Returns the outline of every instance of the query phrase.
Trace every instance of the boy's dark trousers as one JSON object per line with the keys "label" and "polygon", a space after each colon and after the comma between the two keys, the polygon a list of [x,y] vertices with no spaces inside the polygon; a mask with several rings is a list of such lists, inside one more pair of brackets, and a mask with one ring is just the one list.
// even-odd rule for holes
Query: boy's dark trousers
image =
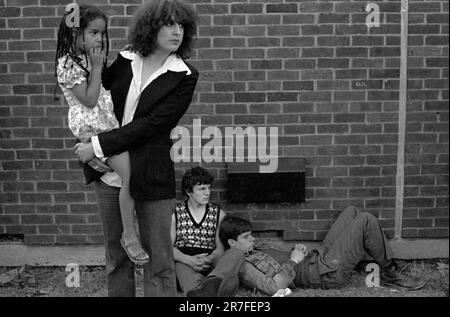
{"label": "boy's dark trousers", "polygon": [[[319,252],[313,250],[313,255],[309,261],[301,261],[297,267],[297,273],[294,283],[296,286],[330,288],[341,287],[348,283],[349,276],[358,263],[365,258],[367,254],[372,257],[377,264],[382,268],[388,265],[393,255],[392,251],[377,219],[371,214],[366,212],[362,212],[355,207],[349,206],[341,213],[332,226],[322,243],[323,252],[322,259]],[[283,256],[279,251],[265,250],[264,251],[275,258],[280,263],[288,259],[290,254],[285,251]],[[323,261],[328,267],[335,267],[335,269],[325,273],[321,272],[319,261]],[[306,274],[300,273],[306,270]]]}

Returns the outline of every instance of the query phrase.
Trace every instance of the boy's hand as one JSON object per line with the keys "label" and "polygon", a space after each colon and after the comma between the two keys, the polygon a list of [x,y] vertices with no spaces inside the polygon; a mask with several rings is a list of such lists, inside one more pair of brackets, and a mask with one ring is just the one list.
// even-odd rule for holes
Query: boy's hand
{"label": "boy's hand", "polygon": [[106,57],[105,54],[105,52],[99,48],[91,48],[89,51],[89,58],[93,69],[96,68],[102,68]]}
{"label": "boy's hand", "polygon": [[205,259],[207,255],[207,253],[203,253],[205,254],[200,254],[193,256],[190,257],[189,265],[197,272],[201,272],[206,270],[210,268],[210,264],[205,261]]}
{"label": "boy's hand", "polygon": [[309,251],[307,246],[302,244],[296,244],[295,248],[301,249],[300,250],[304,253],[306,254],[304,255],[308,254]]}
{"label": "boy's hand", "polygon": [[209,264],[210,265],[212,264],[214,260],[214,256],[210,254],[210,255],[203,256],[202,258],[205,264]]}
{"label": "boy's hand", "polygon": [[201,267],[202,271],[204,271],[210,268],[212,264],[212,257],[207,254],[208,253],[204,253],[202,254],[198,254],[197,256],[200,261],[202,261],[202,265]]}
{"label": "boy's hand", "polygon": [[297,263],[300,263],[304,259],[307,254],[307,248],[306,246],[301,244],[297,244],[293,250],[292,249],[290,259]]}

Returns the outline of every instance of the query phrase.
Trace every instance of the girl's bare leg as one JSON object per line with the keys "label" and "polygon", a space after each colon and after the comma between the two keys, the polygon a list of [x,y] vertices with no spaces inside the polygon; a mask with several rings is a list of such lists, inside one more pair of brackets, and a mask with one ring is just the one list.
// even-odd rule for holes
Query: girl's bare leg
{"label": "girl's bare leg", "polygon": [[107,160],[107,164],[122,178],[122,186],[119,195],[119,202],[123,228],[123,238],[127,244],[135,241],[139,242],[127,248],[132,255],[132,256],[141,260],[149,257],[142,248],[137,236],[134,224],[134,210],[135,204],[133,199],[131,196],[129,188],[130,176],[130,160],[128,151],[111,157]]}

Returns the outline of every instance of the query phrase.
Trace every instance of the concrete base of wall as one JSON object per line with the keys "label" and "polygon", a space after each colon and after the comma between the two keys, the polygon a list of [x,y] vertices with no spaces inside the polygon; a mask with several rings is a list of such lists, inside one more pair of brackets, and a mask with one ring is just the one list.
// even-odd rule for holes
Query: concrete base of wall
{"label": "concrete base of wall", "polygon": [[400,259],[419,259],[442,258],[449,258],[449,239],[440,239],[418,240],[405,240],[401,239],[399,240],[394,240],[390,241],[390,244],[396,257]]}
{"label": "concrete base of wall", "polygon": [[[104,247],[102,245],[62,246],[28,246],[21,244],[0,244],[0,266],[20,266],[26,264],[34,266],[65,266],[70,263],[75,263],[79,265],[90,266],[105,265]],[[449,258],[449,239],[430,239],[428,240],[391,240],[390,244],[394,252],[395,257],[401,259],[418,259]],[[298,242],[292,241],[287,242],[280,239],[261,239],[261,242],[267,243],[278,247],[282,249],[288,250]],[[318,242],[301,242],[310,247],[318,246]]]}

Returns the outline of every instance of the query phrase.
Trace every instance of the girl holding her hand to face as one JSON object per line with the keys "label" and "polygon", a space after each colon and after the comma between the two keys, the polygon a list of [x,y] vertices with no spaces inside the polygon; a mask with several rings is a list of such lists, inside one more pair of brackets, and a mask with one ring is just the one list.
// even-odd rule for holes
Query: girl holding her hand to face
{"label": "girl holding her hand to face", "polygon": [[[109,131],[119,127],[119,123],[114,114],[111,94],[102,86],[102,72],[106,64],[106,57],[108,53],[107,17],[101,10],[93,6],[81,5],[79,9],[80,14],[79,27],[70,27],[67,23],[68,11],[63,17],[59,28],[56,58],[55,64],[58,83],[62,90],[69,106],[68,120],[69,126],[74,136],[84,143],[89,142],[91,137],[105,131]],[[114,171],[121,177],[122,181],[119,197],[119,201],[123,227],[123,233],[121,242],[131,260],[137,264],[143,264],[149,261],[149,256],[142,248],[133,224],[134,214],[134,201],[130,194],[129,188],[130,170],[130,161],[128,152],[124,152],[101,159],[94,157],[87,162],[90,167],[99,172]],[[79,143],[75,147],[77,155]]]}

